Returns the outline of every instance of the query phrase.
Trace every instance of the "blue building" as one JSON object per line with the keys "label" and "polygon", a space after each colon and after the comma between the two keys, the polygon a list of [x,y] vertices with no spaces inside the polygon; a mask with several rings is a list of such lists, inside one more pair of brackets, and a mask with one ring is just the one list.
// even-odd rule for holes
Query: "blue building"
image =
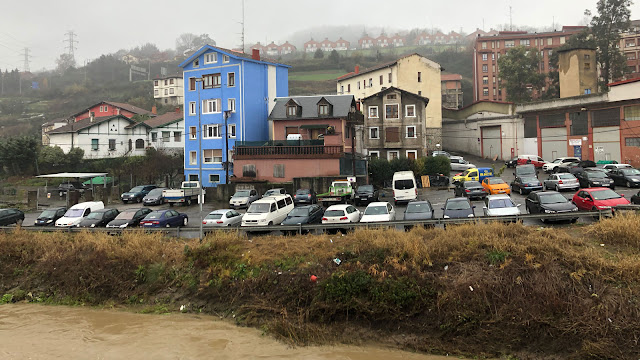
{"label": "blue building", "polygon": [[[268,118],[276,97],[288,96],[288,72],[289,66],[268,61],[261,60],[259,52],[255,51],[250,55],[213,46],[207,44],[180,64],[184,74],[185,164],[185,178],[189,180],[198,180],[200,166],[202,166],[202,184],[206,187],[213,187],[226,182],[224,165],[236,141],[257,141],[268,140],[272,131]],[[228,152],[225,152],[225,136],[228,136]],[[234,173],[230,162],[229,175]],[[198,152],[201,140],[202,153]],[[225,129],[225,116],[228,125]]]}

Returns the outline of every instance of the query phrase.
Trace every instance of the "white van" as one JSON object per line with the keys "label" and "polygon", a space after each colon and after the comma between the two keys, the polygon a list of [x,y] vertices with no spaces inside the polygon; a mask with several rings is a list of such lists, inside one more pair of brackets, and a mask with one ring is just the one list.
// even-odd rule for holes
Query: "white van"
{"label": "white van", "polygon": [[84,202],[74,205],[69,209],[67,211],[62,218],[58,219],[55,223],[55,227],[69,227],[78,225],[83,219],[93,211],[104,209],[104,205],[102,201],[96,202]]}
{"label": "white van", "polygon": [[242,220],[241,226],[245,227],[258,226],[276,225],[280,224],[294,207],[293,200],[289,194],[282,195],[268,196],[253,202],[248,209]]}
{"label": "white van", "polygon": [[398,172],[395,172],[393,176],[393,182],[392,186],[395,204],[399,202],[408,202],[417,199],[417,187],[414,175],[412,171],[402,171]]}
{"label": "white van", "polygon": [[286,141],[298,141],[302,140],[302,135],[300,134],[288,134],[287,137]]}

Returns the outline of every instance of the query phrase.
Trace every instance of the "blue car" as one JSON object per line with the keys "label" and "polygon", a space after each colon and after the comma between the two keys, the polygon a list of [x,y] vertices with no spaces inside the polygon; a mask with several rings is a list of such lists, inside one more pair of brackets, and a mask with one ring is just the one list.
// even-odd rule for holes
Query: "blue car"
{"label": "blue car", "polygon": [[158,227],[178,227],[187,226],[188,222],[188,216],[183,213],[179,213],[174,210],[157,210],[150,213],[140,222],[140,226],[145,228]]}

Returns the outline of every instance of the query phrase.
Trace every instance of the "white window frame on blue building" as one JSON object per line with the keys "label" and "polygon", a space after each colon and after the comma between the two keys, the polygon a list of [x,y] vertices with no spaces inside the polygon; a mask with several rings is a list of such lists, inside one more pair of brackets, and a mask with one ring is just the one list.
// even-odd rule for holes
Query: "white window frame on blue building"
{"label": "white window frame on blue building", "polygon": [[202,107],[202,114],[206,114],[221,113],[221,103],[221,99],[205,99],[207,100],[203,100]]}
{"label": "white window frame on blue building", "polygon": [[222,137],[221,130],[221,125],[219,124],[206,124],[208,125],[203,125],[203,139],[218,139]]}

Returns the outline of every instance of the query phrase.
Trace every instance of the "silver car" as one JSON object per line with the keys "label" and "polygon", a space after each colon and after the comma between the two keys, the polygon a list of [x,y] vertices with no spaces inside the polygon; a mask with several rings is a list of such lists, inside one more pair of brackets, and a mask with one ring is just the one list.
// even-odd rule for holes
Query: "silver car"
{"label": "silver car", "polygon": [[560,190],[569,189],[576,191],[581,187],[578,180],[573,174],[567,173],[556,173],[550,175],[548,179],[544,180],[543,185],[543,190],[554,190],[559,192]]}
{"label": "silver car", "polygon": [[473,168],[476,168],[476,165],[472,164],[465,160],[461,157],[457,156],[451,156],[450,158],[451,166],[451,170],[460,171],[462,171]]}
{"label": "silver car", "polygon": [[516,216],[522,214],[519,208],[520,204],[515,204],[512,200],[509,195],[501,194],[497,195],[491,195],[487,196],[484,200],[483,210],[485,216]]}
{"label": "silver car", "polygon": [[210,212],[203,220],[203,226],[212,227],[222,227],[239,226],[243,217],[243,215],[232,209],[221,209]]}
{"label": "silver car", "polygon": [[228,205],[232,208],[239,208],[244,207],[248,208],[249,205],[255,201],[261,198],[255,189],[250,189],[246,190],[238,190],[231,198]]}

